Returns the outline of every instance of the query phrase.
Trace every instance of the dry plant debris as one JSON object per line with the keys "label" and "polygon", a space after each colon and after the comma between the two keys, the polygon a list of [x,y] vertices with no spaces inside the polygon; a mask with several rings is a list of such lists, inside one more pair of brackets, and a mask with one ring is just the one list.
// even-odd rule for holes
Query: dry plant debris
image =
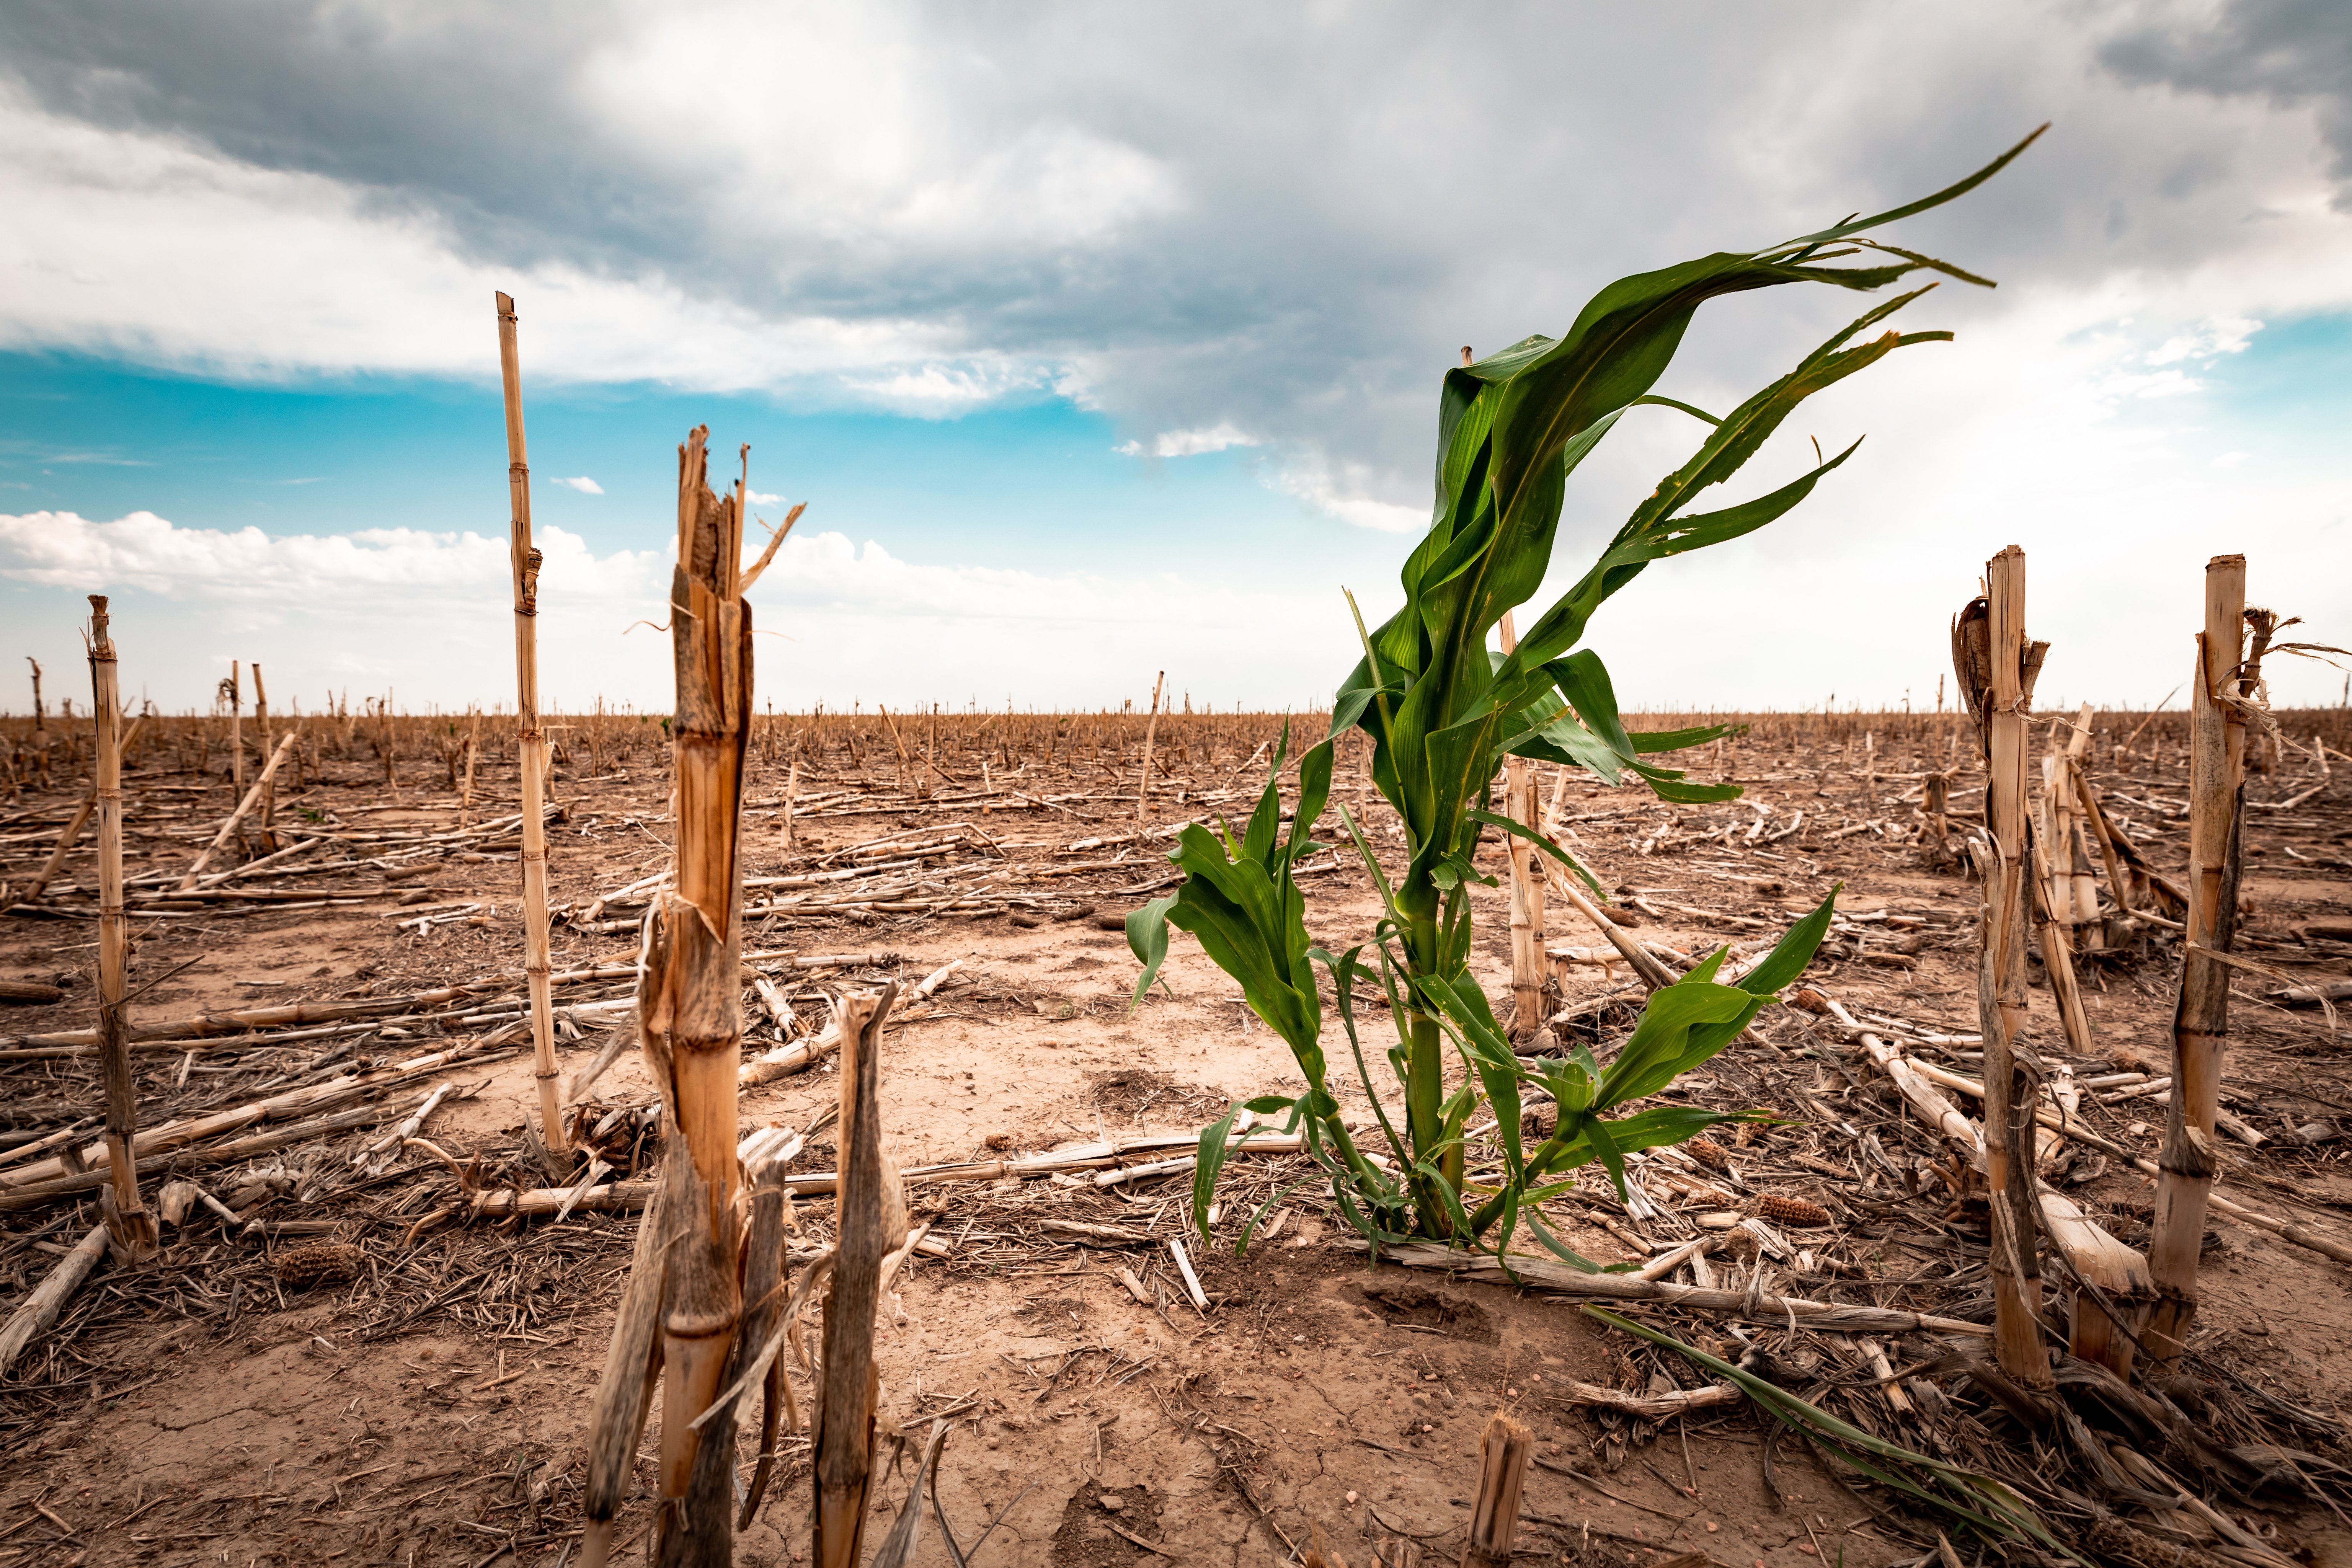
{"label": "dry plant debris", "polygon": [[[740,1130],[788,1163],[795,1274],[832,1242],[829,997],[895,983],[903,993],[882,1043],[891,1153],[919,1237],[878,1310],[882,1391],[870,1541],[900,1516],[939,1419],[919,1552],[1083,1563],[1319,1550],[1360,1565],[1460,1560],[1487,1417],[1503,1409],[1531,1434],[1516,1546],[1580,1562],[1941,1562],[1987,1548],[1717,1392],[1727,1380],[1603,1328],[1538,1289],[1377,1266],[1340,1245],[1349,1234],[1297,1157],[1265,1141],[1225,1173],[1211,1249],[1167,1245],[1186,1236],[1191,1134],[1288,1059],[1197,955],[1172,956],[1162,989],[1130,1016],[1132,962],[1096,918],[1168,886],[1176,826],[1244,805],[1263,781],[1280,719],[1138,705],[1131,714],[877,713],[755,719],[746,793],[746,1056],[802,1050],[782,1072],[745,1086]],[[0,1026],[0,1322],[79,1254],[88,1269],[0,1380],[0,1561],[530,1562],[575,1550],[583,1522],[582,1421],[661,1141],[657,1095],[625,1044],[636,924],[669,866],[659,721],[613,710],[550,718],[555,1033],[574,1166],[551,1186],[536,1139],[530,1035],[516,956],[512,728],[395,712],[377,702],[307,716],[278,773],[272,818],[249,814],[185,894],[179,883],[250,787],[282,737],[244,726],[247,792],[227,774],[226,721],[152,715],[124,737],[129,1014],[142,1180],[163,1244],[152,1265],[107,1258],[95,970],[94,847],[78,838],[36,901],[26,898],[88,794],[88,724],[5,729]],[[2317,1247],[2351,1240],[2341,1045],[2315,1000],[2352,973],[2352,816],[2334,773],[2352,741],[2340,712],[2281,714],[2252,745],[2224,1109],[2227,1169],[2205,1232],[2201,1310],[2177,1376],[2126,1387],[2061,1363],[2068,1411],[2044,1422],[1989,1367],[1981,1332],[1822,1326],[1767,1301],[1990,1325],[1982,1182],[1880,1061],[1899,1062],[1965,1121],[1976,1112],[1975,918],[1969,835],[1983,775],[1952,715],[1757,716],[1700,764],[1748,786],[1735,803],[1675,807],[1538,778],[1560,834],[1614,890],[1610,910],[1627,941],[1677,971],[1730,942],[1736,958],[1843,880],[1839,918],[1796,1005],[1677,1088],[1693,1104],[1764,1110],[1775,1119],[1636,1163],[1632,1205],[1588,1182],[1549,1205],[1553,1224],[1590,1257],[1637,1266],[1661,1298],[1631,1304],[1641,1319],[1874,1436],[2000,1479],[2085,1557],[2120,1563],[2273,1561],[2336,1549],[2346,1475],[2343,1264]],[[2144,1245],[2168,1083],[2162,1044],[2179,968],[2164,881],[2186,858],[2185,716],[2095,714],[2079,761],[2137,861],[2124,868],[2142,918],[2075,928],[2082,1004],[2095,1049],[2074,1050],[2037,961],[2021,1037],[2047,1068],[2041,1178],[2119,1237]],[[1642,993],[1623,953],[1557,910],[1548,936],[1550,1027],[1607,1053]],[[747,1555],[806,1552],[807,1437],[782,1431]],[[1508,983],[1501,889],[1480,889],[1490,940],[1473,961],[1497,989]],[[650,1446],[618,1519],[623,1547],[649,1522]],[[1334,790],[1394,844],[1342,747]],[[1322,867],[1334,906],[1371,907],[1360,872]],[[1943,859],[1926,827],[1930,780],[1943,774]],[[1151,731],[1149,811],[1135,819],[1143,742]],[[2078,717],[2036,718],[2035,753]]]}

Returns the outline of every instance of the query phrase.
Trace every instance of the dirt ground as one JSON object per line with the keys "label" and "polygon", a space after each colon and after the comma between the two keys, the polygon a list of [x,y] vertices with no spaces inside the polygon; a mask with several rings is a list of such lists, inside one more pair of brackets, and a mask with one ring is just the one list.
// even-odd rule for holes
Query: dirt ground
{"label": "dirt ground", "polygon": [[[1488,1416],[1507,1410],[1538,1435],[1518,1545],[1525,1557],[1641,1565],[1695,1552],[1731,1568],[1921,1563],[1936,1527],[1735,1403],[1659,1424],[1595,1409],[1569,1383],[1655,1393],[1706,1379],[1544,1294],[1367,1261],[1299,1160],[1242,1157],[1228,1166],[1214,1248],[1191,1245],[1210,1309],[1192,1308],[1164,1239],[1188,1234],[1189,1174],[1103,1184],[1090,1173],[910,1187],[929,1239],[887,1303],[879,1346],[886,1456],[869,1542],[899,1510],[932,1415],[953,1416],[936,1496],[965,1553],[986,1564],[1254,1563],[1293,1560],[1317,1531],[1351,1563],[1456,1560]],[[144,1268],[105,1263],[0,1386],[0,1563],[562,1563],[577,1549],[583,1429],[635,1223],[613,1211],[518,1221],[467,1215],[472,1192],[545,1185],[525,1141],[533,1099],[528,1045],[508,1023],[445,1018],[284,1042],[232,1032],[139,1051],[142,1128],[470,1042],[471,1053],[413,1086],[456,1085],[413,1147],[370,1157],[415,1093],[347,1126],[231,1162],[158,1155],[145,1185],[192,1179],[234,1217],[197,1205]],[[785,984],[794,1009],[821,1018],[823,986],[959,968],[886,1037],[883,1089],[890,1150],[902,1169],[1200,1128],[1236,1098],[1300,1088],[1296,1065],[1188,937],[1176,939],[1162,991],[1129,1011],[1136,963],[1098,917],[1123,913],[1166,883],[1165,841],[1132,840],[1136,772],[940,773],[922,800],[865,768],[803,769],[787,844],[780,764],[756,777],[745,828],[755,878],[857,865],[848,849],[915,828],[903,891],[862,904],[797,902],[752,917],[747,952],[859,957]],[[1902,1026],[1914,1054],[1969,1074],[1975,1020],[1975,882],[1923,868],[1915,838],[1919,773],[1950,763],[1957,809],[1982,773],[1924,723],[1895,743],[1760,732],[1702,764],[1749,784],[1740,803],[1679,808],[1578,780],[1559,798],[1564,837],[1614,889],[1643,939],[1686,954],[1774,935],[1833,888],[1851,916],[1806,979],[1870,1026]],[[1982,1204],[1928,1173],[1937,1150],[1832,1021],[1772,1007],[1759,1032],[1681,1088],[1691,1102],[1783,1119],[1731,1151],[1727,1186],[1822,1204],[1832,1224],[1790,1236],[1772,1290],[1987,1321]],[[145,907],[136,929],[134,1026],[209,1012],[407,994],[520,974],[516,856],[496,831],[403,861],[230,885],[340,890],[341,905]],[[2273,1439],[2349,1463],[2338,1442],[2352,1386],[2345,1267],[2261,1230],[2212,1225],[2192,1367],[2308,1416]],[[2352,1078],[2320,1012],[2270,1001],[2276,980],[2242,973],[2233,1005],[2228,1107],[2264,1141],[2234,1148],[2224,1194],[2346,1241]],[[2005,1447],[2030,1476],[2037,1450],[1979,1390],[1934,1366],[1955,1344],[1920,1333],[1885,1344],[1915,1395],[1900,1409],[1867,1376],[1853,1337],[1649,1313],[1700,1347],[1758,1357],[1790,1387],[1886,1436],[1972,1464]],[[2251,812],[2243,953],[2303,984],[2346,979],[2352,944],[2310,930],[2352,913],[2349,792],[2293,752],[2250,787]],[[89,1054],[37,1041],[90,1026],[92,920],[17,910],[0,923],[0,977],[59,984],[61,1002],[0,1010],[0,1201],[27,1142],[96,1114],[101,1101]],[[559,973],[634,963],[633,906],[589,906],[667,865],[666,776],[642,754],[613,773],[561,772],[551,859]],[[450,831],[460,811],[438,775],[329,759],[277,802],[278,832],[391,855],[358,835]],[[2167,1062],[2177,946],[2084,961],[2085,1004],[2104,1056],[2071,1058],[2084,1076]],[[226,779],[153,767],[130,780],[131,871],[185,866],[232,804]],[[2159,868],[2185,859],[2180,748],[2120,753],[2103,730],[2093,773]],[[1646,1242],[1696,1233],[1714,1200],[1658,1190],[1671,1215],[1646,1234],[1597,1177],[1552,1210],[1562,1240],[1598,1262],[1646,1261]],[[86,1194],[0,1211],[0,1316],[17,1305],[98,1217]],[[2308,1503],[2239,1496],[2219,1505],[2289,1557],[2352,1564],[2352,1529]],[[2151,1183],[2082,1149],[2060,1180],[2122,1239],[2144,1242]],[[737,1561],[804,1562],[809,1474],[797,1439]],[[1311,926],[1327,946],[1364,941],[1376,911],[1366,879],[1343,858],[1308,879]],[[1244,809],[1264,760],[1160,778],[1150,821]],[[79,795],[61,778],[9,809],[1,876],[21,889]],[[812,1128],[838,1095],[824,1067],[744,1090],[743,1127]],[[2154,1157],[2162,1102],[2084,1096],[2086,1124]],[[627,1121],[655,1096],[632,1054],[596,1082],[583,1124]],[[1509,994],[1504,894],[1479,889],[1476,969],[1498,999]],[[287,1256],[326,1240],[356,1247],[349,1279],[285,1279]],[[1564,1009],[1629,985],[1623,965],[1563,963]],[[572,1014],[562,1068],[583,1068],[618,1013]],[[2038,967],[2030,1039],[2048,1062],[2070,1059]],[[1082,1247],[1045,1222],[1118,1224],[1161,1245]],[[828,1237],[829,1200],[799,1203],[796,1258]],[[514,794],[512,767],[483,767],[477,822]],[[1622,1002],[1581,1014],[1604,1049],[1633,1017]],[[773,1048],[780,1027],[748,991],[749,1053]],[[70,858],[56,904],[82,908],[93,858]],[[1597,948],[1594,931],[1553,910],[1552,945]],[[627,994],[612,977],[562,992],[564,1006]],[[833,1168],[821,1127],[792,1169]],[[625,1542],[646,1527],[643,1486],[621,1516]],[[1265,1205],[1267,1226],[1238,1258],[1243,1221]],[[919,1561],[951,1562],[929,1517]],[[1339,799],[1365,805],[1344,763]]]}

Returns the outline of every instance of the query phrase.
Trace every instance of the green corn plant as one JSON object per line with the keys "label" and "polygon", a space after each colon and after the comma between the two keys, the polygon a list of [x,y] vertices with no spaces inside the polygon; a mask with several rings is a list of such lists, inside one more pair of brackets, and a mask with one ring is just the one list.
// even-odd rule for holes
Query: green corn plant
{"label": "green corn plant", "polygon": [[[1534,1205],[1596,1160],[1622,1190],[1624,1152],[1692,1138],[1726,1114],[1672,1107],[1608,1115],[1658,1092],[1726,1047],[1810,960],[1831,919],[1826,900],[1738,984],[1717,983],[1722,951],[1651,999],[1635,1030],[1605,1068],[1581,1048],[1562,1060],[1520,1061],[1469,971],[1472,884],[1494,885],[1474,864],[1486,827],[1523,836],[1601,893],[1586,869],[1533,828],[1486,810],[1504,757],[1514,754],[1586,770],[1614,786],[1630,775],[1670,803],[1734,799],[1736,784],[1698,784],[1650,759],[1731,733],[1728,725],[1651,733],[1627,731],[1600,656],[1577,647],[1598,608],[1655,561],[1744,536],[1782,516],[1853,455],[1858,441],[1763,496],[1707,512],[1690,510],[1704,490],[1730,479],[1805,399],[1911,344],[1951,338],[1946,331],[1864,335],[1935,284],[1880,302],[1722,417],[1654,393],[1700,304],[1717,296],[1803,282],[1871,292],[1922,269],[1990,286],[1960,268],[1865,237],[1862,232],[1951,201],[1990,177],[2031,143],[2038,131],[1991,163],[1932,196],[1758,251],[1720,253],[1613,282],[1594,296],[1560,339],[1535,336],[1445,375],[1441,392],[1434,519],[1402,569],[1403,607],[1373,631],[1356,616],[1360,658],[1338,689],[1329,736],[1299,757],[1296,813],[1285,830],[1278,782],[1288,753],[1288,734],[1244,833],[1187,826],[1170,858],[1188,875],[1180,888],[1127,918],[1142,999],[1166,956],[1169,926],[1192,932],[1298,1060],[1306,1092],[1249,1100],[1253,1112],[1287,1111],[1349,1219],[1370,1238],[1422,1236],[1506,1249],[1521,1219],[1549,1250],[1582,1265],[1544,1228]],[[1549,572],[1570,476],[1631,409],[1646,404],[1682,411],[1709,427],[1694,455],[1641,502],[1587,571],[1502,654],[1488,647],[1500,619],[1535,595]],[[1380,894],[1383,912],[1368,942],[1338,956],[1309,945],[1294,867],[1322,847],[1309,837],[1328,802],[1334,741],[1353,728],[1370,739],[1373,783],[1403,823],[1408,859],[1393,879],[1344,806],[1339,818]],[[1327,971],[1349,1047],[1388,1147],[1385,1157],[1357,1147],[1328,1087],[1317,964]],[[1357,1028],[1358,981],[1372,986],[1398,1037],[1388,1056],[1402,1091],[1402,1130],[1381,1102]],[[1496,1119],[1503,1173],[1474,1185],[1465,1177],[1465,1127],[1482,1103]],[[1202,1228],[1238,1107],[1202,1133],[1193,1205]],[[1521,1135],[1521,1089],[1531,1082],[1558,1102],[1557,1130],[1532,1151]],[[1444,1086],[1449,1055],[1467,1069],[1451,1095]]]}

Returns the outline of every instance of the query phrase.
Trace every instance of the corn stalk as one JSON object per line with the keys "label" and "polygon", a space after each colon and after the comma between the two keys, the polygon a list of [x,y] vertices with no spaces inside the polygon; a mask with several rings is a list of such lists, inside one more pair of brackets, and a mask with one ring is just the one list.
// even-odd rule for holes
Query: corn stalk
{"label": "corn stalk", "polygon": [[[1248,1102],[1254,1110],[1287,1110],[1331,1174],[1344,1210],[1369,1237],[1423,1236],[1476,1241],[1499,1223],[1501,1251],[1519,1218],[1565,1258],[1531,1208],[1556,1175],[1597,1158],[1621,1184],[1624,1151],[1688,1139],[1721,1116],[1666,1108],[1610,1121],[1601,1113],[1655,1092],[1723,1047],[1810,959],[1829,918],[1825,903],[1737,986],[1716,984],[1721,952],[1654,996],[1639,1028],[1606,1070],[1587,1053],[1522,1065],[1468,968],[1475,862],[1486,826],[1515,834],[1599,884],[1533,826],[1486,810],[1504,759],[1514,755],[1585,770],[1614,785],[1630,774],[1670,803],[1734,799],[1737,785],[1694,784],[1650,758],[1724,737],[1729,726],[1629,733],[1599,655],[1577,647],[1595,612],[1653,562],[1743,536],[1786,514],[1853,453],[1852,445],[1768,494],[1708,513],[1686,510],[1706,490],[1732,478],[1803,400],[1911,344],[1950,338],[1948,331],[1865,334],[1927,290],[1914,289],[1875,306],[1721,418],[1654,393],[1700,304],[1718,296],[1803,282],[1870,292],[1922,269],[1984,284],[1958,268],[1864,237],[1864,230],[1950,201],[1990,177],[2034,139],[2031,137],[1980,171],[1923,200],[1754,252],[1723,252],[1612,283],[1592,298],[1562,338],[1535,336],[1444,376],[1433,521],[1402,569],[1403,607],[1374,631],[1357,621],[1362,656],[1338,689],[1330,736],[1299,757],[1296,816],[1283,834],[1276,776],[1243,834],[1187,826],[1172,857],[1188,880],[1129,917],[1129,944],[1144,965],[1139,1001],[1165,957],[1168,925],[1192,932],[1299,1060],[1307,1091]],[[1503,616],[1531,599],[1549,572],[1569,478],[1612,428],[1642,405],[1678,409],[1709,426],[1696,452],[1643,500],[1585,574],[1503,653],[1488,645]],[[1404,824],[1410,858],[1392,880],[1343,805],[1341,816],[1385,909],[1370,941],[1338,957],[1309,948],[1293,871],[1328,799],[1333,741],[1354,727],[1372,741],[1372,782]],[[1327,1089],[1314,963],[1328,967],[1360,1074],[1372,1089],[1352,1015],[1355,976],[1376,972],[1399,1036],[1390,1054],[1404,1095],[1402,1134],[1372,1095],[1399,1177],[1391,1177],[1357,1151]],[[1499,1187],[1475,1194],[1465,1186],[1464,1130],[1482,1099],[1496,1120],[1507,1173]],[[1520,1085],[1532,1079],[1559,1100],[1558,1131],[1534,1152],[1520,1139]],[[1195,1210],[1202,1214],[1235,1112],[1203,1132]],[[1449,1052],[1469,1068],[1463,1089],[1444,1091]],[[1869,252],[1885,260],[1831,265]]]}
{"label": "corn stalk", "polygon": [[669,610],[675,657],[676,881],[647,914],[641,945],[636,1010],[640,1045],[663,1095],[667,1140],[657,1237],[641,1241],[593,1413],[586,1562],[602,1563],[656,1377],[664,1386],[655,1561],[667,1568],[731,1561],[736,1402],[718,1397],[737,1363],[744,1270],[737,1135],[737,1089],[741,1036],[740,819],[744,758],[752,710],[751,622],[740,558],[744,484],[723,499],[708,485],[707,428],[698,427],[679,449],[679,538]]}

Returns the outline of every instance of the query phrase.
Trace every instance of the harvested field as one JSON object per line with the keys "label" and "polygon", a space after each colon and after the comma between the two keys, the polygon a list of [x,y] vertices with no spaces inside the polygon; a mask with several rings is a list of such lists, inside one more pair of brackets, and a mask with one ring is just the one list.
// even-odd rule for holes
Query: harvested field
{"label": "harvested field", "polygon": [[[762,715],[746,792],[742,1135],[794,1135],[793,1263],[830,1243],[836,1100],[825,998],[845,985],[898,983],[880,1058],[885,1133],[919,1236],[876,1333],[883,1433],[869,1541],[900,1512],[933,1419],[951,1421],[919,1561],[949,1563],[938,1520],[976,1560],[1065,1564],[1286,1561],[1319,1535],[1351,1563],[1456,1561],[1479,1479],[1478,1431],[1501,1408],[1534,1429],[1518,1548],[1574,1563],[1927,1563],[1940,1520],[1823,1458],[1714,1379],[1534,1287],[1570,1270],[1528,1258],[1521,1289],[1469,1272],[1370,1263],[1295,1142],[1234,1155],[1208,1248],[1189,1232],[1193,1137],[1234,1100],[1301,1087],[1291,1055],[1187,936],[1139,1008],[1120,918],[1179,879],[1163,856],[1179,824],[1248,811],[1285,724],[1281,715]],[[656,1155],[652,1079],[625,1049],[570,1111],[592,1167],[542,1158],[521,986],[512,725],[363,710],[306,722],[270,803],[182,885],[235,805],[220,721],[151,718],[124,763],[139,1174],[163,1245],[146,1266],[101,1261],[0,1380],[0,1563],[561,1563],[580,1537],[586,1417]],[[2206,1238],[2201,1308],[2175,1391],[2201,1436],[2144,1445],[2210,1508],[2165,1496],[2127,1517],[2090,1502],[1983,1369],[1992,1302],[1985,1190],[1873,1061],[1898,1057],[1975,1114],[1979,881],[1925,859],[1925,784],[1945,771],[1956,844],[1983,800],[1973,731],[1943,714],[1767,715],[1695,757],[1693,778],[1743,783],[1739,801],[1682,806],[1538,767],[1549,824],[1612,892],[1616,921],[1666,965],[1759,951],[1836,888],[1836,923],[1798,989],[1668,1098],[1772,1116],[1634,1163],[1630,1208],[1594,1166],[1545,1211],[1568,1247],[1706,1294],[1615,1303],[1891,1442],[2008,1480],[2077,1547],[2116,1561],[2347,1562],[2352,1534],[2329,1506],[2228,1469],[2263,1444],[2343,1463],[2352,1077],[2331,1014],[2301,1001],[2352,976],[2352,820],[2344,711],[2294,712],[2252,759],[2224,1100],[2229,1158]],[[10,722],[0,978],[17,984],[0,1030],[0,1311],[13,1314],[99,1225],[91,848],[70,847],[37,902],[21,901],[89,788],[88,724]],[[641,914],[670,867],[669,755],[661,721],[600,710],[559,721],[549,831],[560,1067],[575,1082],[629,1018]],[[2089,1050],[2069,1041],[2037,961],[2023,1042],[2078,1100],[2043,1176],[2121,1241],[2145,1241],[2163,1120],[2179,941],[2154,921],[2074,929]],[[2096,714],[2082,765],[2157,878],[2185,866],[2186,721],[2177,715]],[[1643,993],[1621,953],[1556,905],[1547,929],[1556,1034],[1606,1056],[1630,1030]],[[790,1435],[741,1562],[805,1560],[809,1438]],[[1360,942],[1380,910],[1361,865],[1337,852],[1307,862],[1318,941]],[[1511,989],[1507,890],[1477,887],[1475,971],[1497,998]],[[1333,788],[1378,847],[1401,837],[1348,738]],[[620,1528],[624,1551],[646,1531],[657,1414]],[[1344,1115],[1371,1121],[1351,1073],[1335,1075]],[[1473,1131],[1472,1172],[1498,1160],[1493,1128]]]}

